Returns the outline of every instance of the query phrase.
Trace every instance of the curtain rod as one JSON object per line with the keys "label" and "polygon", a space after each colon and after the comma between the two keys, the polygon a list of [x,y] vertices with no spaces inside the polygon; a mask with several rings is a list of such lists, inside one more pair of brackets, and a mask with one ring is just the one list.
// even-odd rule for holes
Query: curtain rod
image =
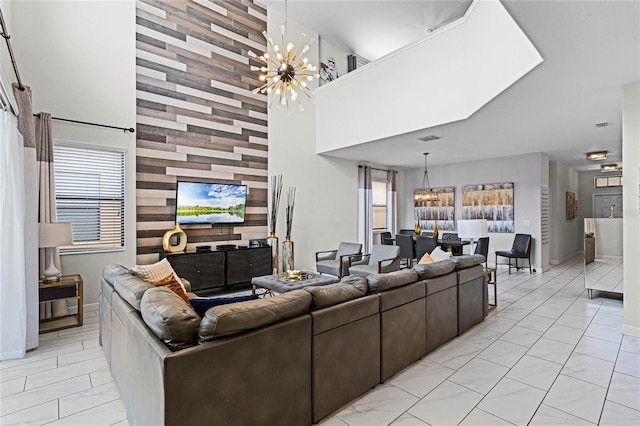
{"label": "curtain rod", "polygon": [[22,83],[18,70],[17,66],[10,41],[10,36],[7,31],[3,15],[0,9],[0,23],[2,31],[0,35],[5,39],[12,64],[17,80],[18,84],[18,90],[24,91],[25,87]]}
{"label": "curtain rod", "polygon": [[381,169],[369,166],[362,165],[358,165],[358,168],[366,167],[370,167],[373,170],[381,171],[386,172],[390,172],[399,173],[395,170],[391,170]]}
{"label": "curtain rod", "polygon": [[[115,126],[106,125],[97,123],[86,122],[82,121],[67,119],[54,117],[50,117],[54,120],[69,122],[94,126],[122,130],[126,133],[129,132],[134,133],[136,129],[132,128],[127,128]],[[40,113],[36,114],[34,112],[33,116],[38,117],[40,117]]]}

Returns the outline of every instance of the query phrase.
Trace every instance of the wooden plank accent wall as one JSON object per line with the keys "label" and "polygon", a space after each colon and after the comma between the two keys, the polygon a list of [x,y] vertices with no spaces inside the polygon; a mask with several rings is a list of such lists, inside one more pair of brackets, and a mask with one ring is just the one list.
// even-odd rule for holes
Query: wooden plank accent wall
{"label": "wooden plank accent wall", "polygon": [[266,43],[261,33],[266,30],[266,10],[249,0],[138,0],[136,12],[136,66],[137,137],[136,150],[137,264],[151,263],[159,260],[164,232],[175,227],[176,182],[180,180],[243,184],[248,185],[248,194],[245,224],[183,227],[188,237],[188,249],[193,250],[196,245],[238,244],[247,246],[249,239],[266,238],[268,177],[267,150],[267,97],[252,95],[251,90],[260,85],[257,73],[250,70],[247,51],[266,52]]}

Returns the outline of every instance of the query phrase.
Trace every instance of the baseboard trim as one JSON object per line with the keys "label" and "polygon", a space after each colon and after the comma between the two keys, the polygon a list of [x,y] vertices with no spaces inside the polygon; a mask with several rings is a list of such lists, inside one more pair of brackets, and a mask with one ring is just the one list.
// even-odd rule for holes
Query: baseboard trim
{"label": "baseboard trim", "polygon": [[638,337],[640,337],[640,327],[623,324],[622,331],[623,334]]}
{"label": "baseboard trim", "polygon": [[558,260],[550,260],[549,263],[553,265],[557,265],[565,262],[581,254],[584,254],[584,251],[577,251],[573,253],[562,258]]}
{"label": "baseboard trim", "polygon": [[93,303],[89,304],[84,304],[83,307],[84,312],[94,312],[99,310],[99,304],[97,303]]}

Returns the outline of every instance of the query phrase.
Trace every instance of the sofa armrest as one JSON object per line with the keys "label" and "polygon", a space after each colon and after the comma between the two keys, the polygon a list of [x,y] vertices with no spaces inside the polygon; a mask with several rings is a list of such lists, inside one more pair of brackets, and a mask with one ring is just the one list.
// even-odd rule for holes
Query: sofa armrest
{"label": "sofa armrest", "polygon": [[[399,259],[399,257],[392,257],[394,258],[390,258],[378,260],[378,273],[382,273],[382,271],[383,267],[388,266],[390,266],[395,261]],[[383,265],[384,262],[388,262],[387,264]]]}
{"label": "sofa armrest", "polygon": [[357,254],[355,255],[351,255],[347,256],[349,260],[349,267],[356,265],[367,265],[369,261],[369,259],[371,255],[369,254],[361,255],[363,254]]}
{"label": "sofa armrest", "polygon": [[352,258],[357,261],[358,259],[356,258],[363,256],[360,254],[351,254],[349,255],[344,255],[340,256],[339,263],[339,276],[340,278],[344,276],[345,271],[343,270],[346,264],[348,270],[348,266],[350,266],[351,260]]}
{"label": "sofa armrest", "polygon": [[337,250],[328,250],[326,251],[319,251],[315,253],[315,258],[316,262],[323,260],[334,260],[337,254]]}

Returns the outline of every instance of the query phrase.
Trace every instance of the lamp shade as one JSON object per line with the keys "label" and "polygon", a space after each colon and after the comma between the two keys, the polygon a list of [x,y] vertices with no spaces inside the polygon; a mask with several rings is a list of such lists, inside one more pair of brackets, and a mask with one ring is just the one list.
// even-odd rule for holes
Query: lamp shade
{"label": "lamp shade", "polygon": [[50,223],[38,223],[39,241],[39,248],[57,247],[63,245],[69,245],[73,244],[72,228],[71,223],[65,222],[54,222]]}
{"label": "lamp shade", "polygon": [[477,220],[457,220],[457,232],[460,239],[473,239],[477,240],[479,238],[488,236],[487,219],[479,219]]}

